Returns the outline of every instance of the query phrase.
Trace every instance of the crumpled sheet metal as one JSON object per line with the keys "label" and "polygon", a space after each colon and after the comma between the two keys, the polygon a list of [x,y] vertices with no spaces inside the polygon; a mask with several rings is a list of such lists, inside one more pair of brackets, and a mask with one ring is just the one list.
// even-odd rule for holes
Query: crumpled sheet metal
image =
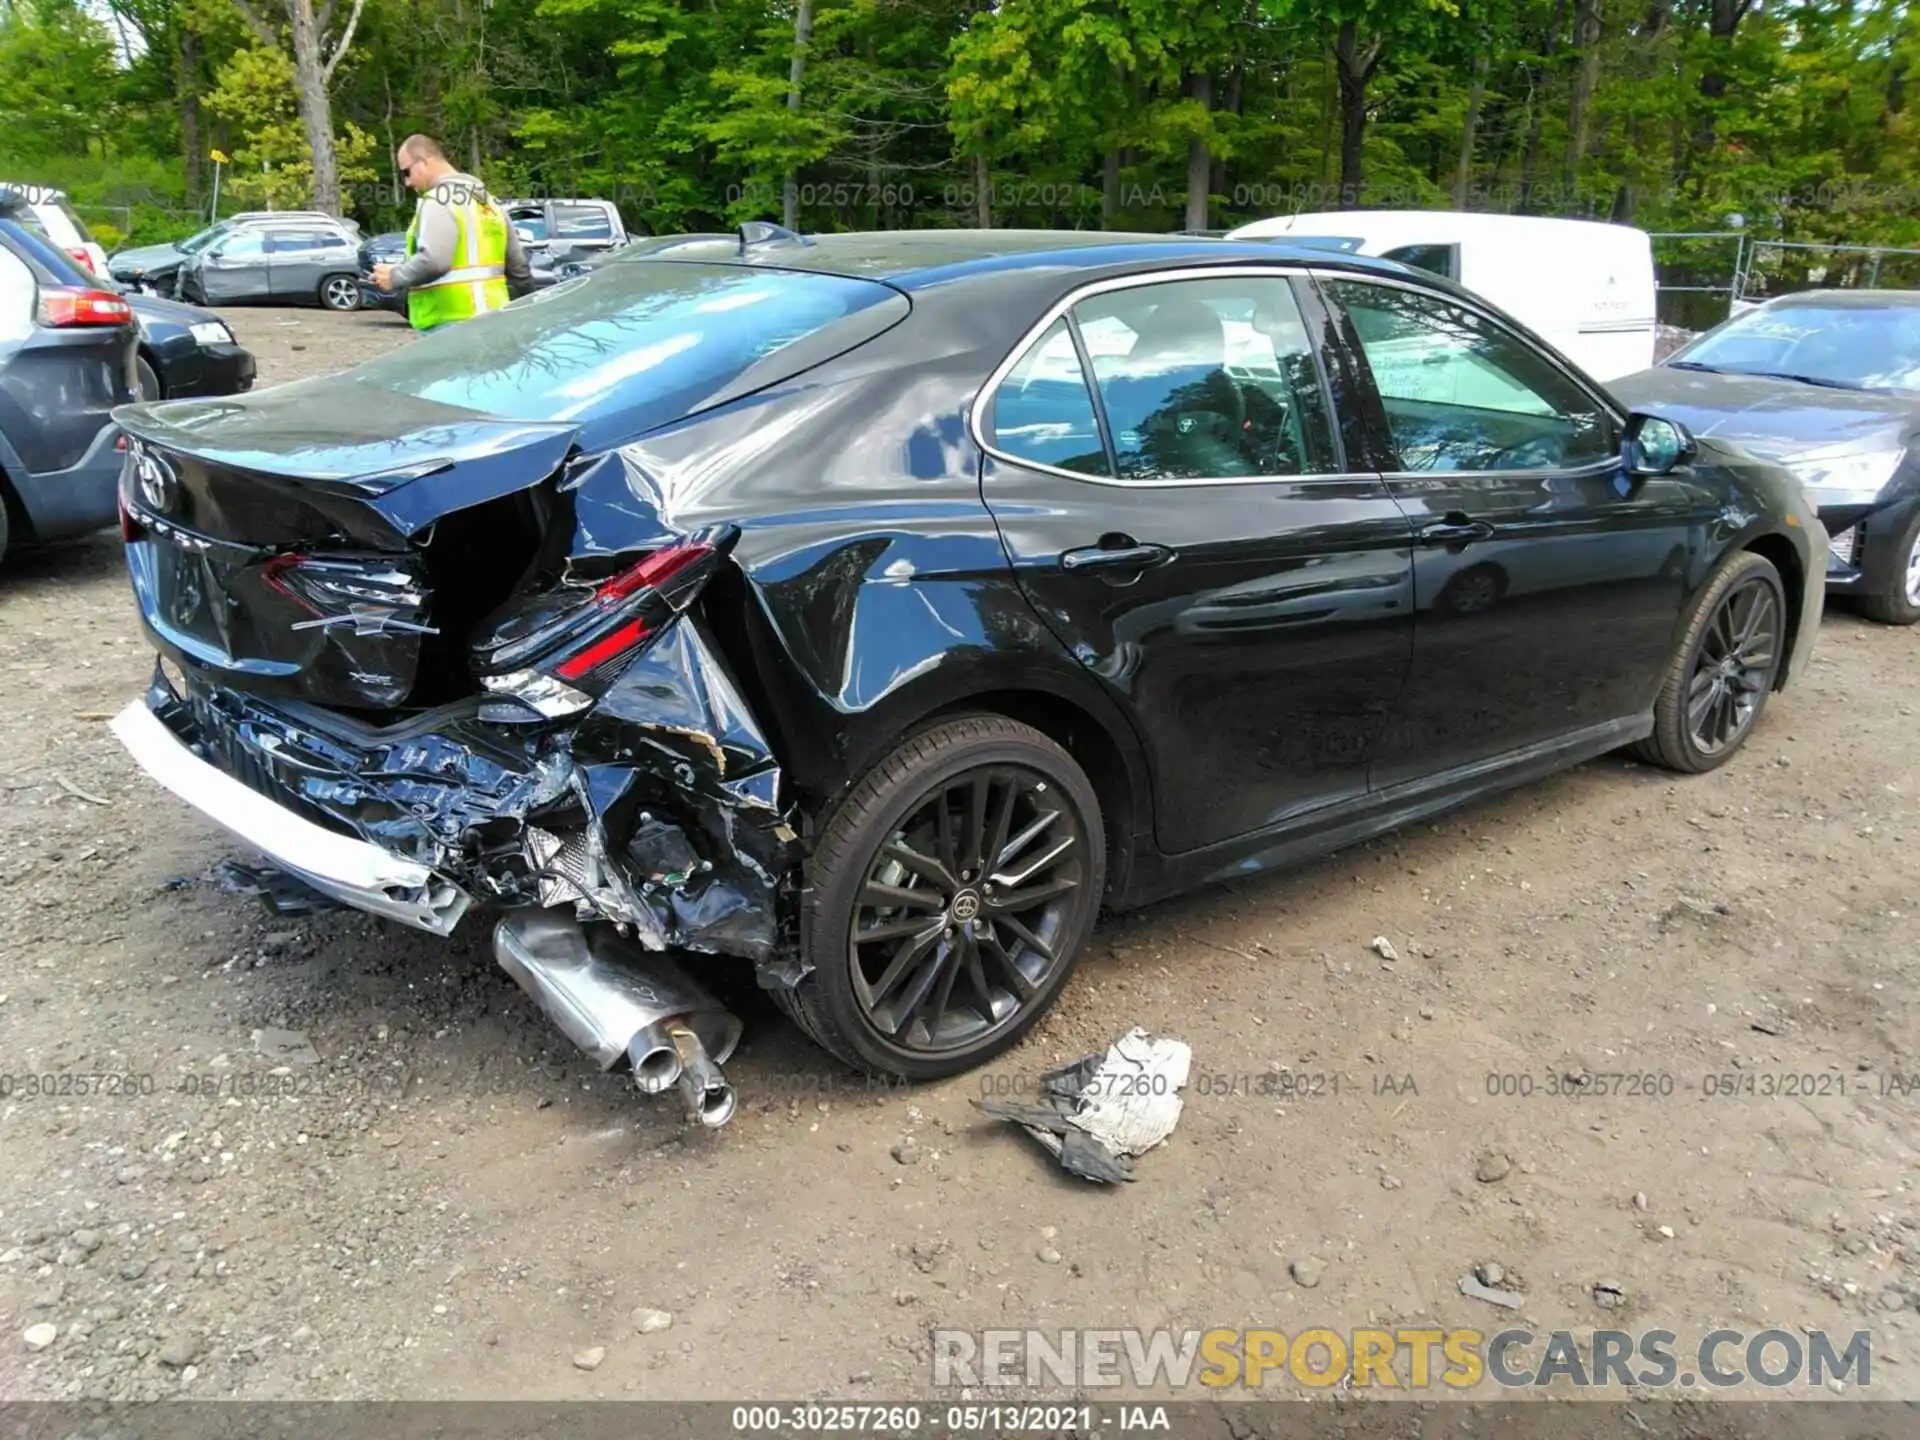
{"label": "crumpled sheet metal", "polygon": [[1019,1124],[1052,1153],[1065,1170],[1096,1182],[1111,1183],[1134,1180],[1132,1160],[1162,1142],[1176,1127],[1185,1104],[1181,1095],[1191,1073],[1191,1047],[1179,1040],[1151,1037],[1137,1026],[1117,1039],[1103,1055],[1095,1054],[1041,1077],[1041,1102],[1037,1106],[993,1099],[975,1102],[985,1113]]}
{"label": "crumpled sheet metal", "polygon": [[701,618],[689,612],[646,649],[616,681],[574,739],[574,756],[586,778],[586,794],[593,819],[609,837],[639,836],[655,817],[669,817],[698,841],[707,862],[696,874],[648,891],[663,917],[666,936],[677,947],[752,958],[763,985],[792,984],[805,972],[783,942],[779,886],[795,864],[794,835],[781,806],[781,770]]}

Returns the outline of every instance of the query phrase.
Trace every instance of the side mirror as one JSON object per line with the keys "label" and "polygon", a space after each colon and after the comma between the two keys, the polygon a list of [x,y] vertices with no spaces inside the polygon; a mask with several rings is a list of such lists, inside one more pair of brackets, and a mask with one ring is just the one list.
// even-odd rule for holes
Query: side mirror
{"label": "side mirror", "polygon": [[1629,473],[1638,476],[1658,476],[1668,474],[1694,455],[1696,448],[1693,437],[1677,422],[1655,415],[1635,412],[1629,419],[1623,450],[1623,458]]}
{"label": "side mirror", "polygon": [[524,245],[532,244],[536,238],[532,228],[522,225],[515,225],[514,232],[519,241]]}

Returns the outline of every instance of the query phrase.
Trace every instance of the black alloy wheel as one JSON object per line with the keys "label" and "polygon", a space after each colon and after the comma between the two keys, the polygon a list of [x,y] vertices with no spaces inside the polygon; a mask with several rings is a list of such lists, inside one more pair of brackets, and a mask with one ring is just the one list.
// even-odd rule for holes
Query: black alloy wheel
{"label": "black alloy wheel", "polygon": [[1043,734],[1000,716],[971,716],[937,725],[909,739],[858,784],[828,824],[813,859],[812,907],[804,930],[812,972],[795,991],[776,996],[806,1031],[830,1051],[869,1070],[910,1079],[939,1078],[969,1069],[1012,1045],[1051,1004],[1091,934],[1105,879],[1105,839],[1096,798],[1079,767]]}
{"label": "black alloy wheel", "polygon": [[1724,763],[1744,742],[1760,716],[1787,655],[1786,593],[1774,565],[1758,554],[1742,551],[1727,557],[1702,588],[1654,706],[1654,733],[1632,748],[1641,759],[1678,771],[1700,773]]}

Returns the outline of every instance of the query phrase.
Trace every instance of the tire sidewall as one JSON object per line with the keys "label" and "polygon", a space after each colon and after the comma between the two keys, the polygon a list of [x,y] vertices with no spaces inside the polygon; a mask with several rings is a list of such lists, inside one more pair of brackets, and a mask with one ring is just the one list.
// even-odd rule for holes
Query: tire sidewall
{"label": "tire sidewall", "polygon": [[1881,577],[1870,577],[1878,604],[1877,608],[1893,617],[1890,623],[1911,624],[1920,619],[1920,608],[1909,599],[1906,590],[1907,569],[1916,548],[1920,548],[1920,506],[1916,506],[1903,528],[1898,540],[1887,552],[1888,573]]}
{"label": "tire sidewall", "polygon": [[360,309],[360,302],[357,277],[353,281],[353,303],[344,305],[335,305],[328,299],[331,289],[344,277],[338,276],[331,276],[321,282],[319,289],[319,302],[322,308],[337,313],[348,313]]}
{"label": "tire sidewall", "polygon": [[[975,737],[959,743],[934,765],[913,769],[882,789],[879,807],[866,816],[856,840],[845,849],[843,863],[831,874],[819,875],[811,863],[802,932],[816,981],[818,1003],[865,1063],[910,1080],[938,1080],[970,1070],[1011,1048],[1045,1015],[1078,965],[1097,918],[1105,882],[1106,838],[1097,796],[1077,764],[1059,748],[1005,737]],[[995,765],[1019,766],[1042,773],[1077,810],[1089,851],[1086,873],[1067,932],[1073,937],[1066,956],[1012,1025],[969,1046],[933,1056],[917,1056],[891,1046],[875,1032],[853,995],[848,948],[858,893],[875,858],[875,850],[930,793],[972,768]],[[828,832],[844,822],[851,795],[828,825]]]}
{"label": "tire sidewall", "polygon": [[[1742,749],[1759,724],[1786,657],[1788,639],[1786,593],[1777,568],[1763,556],[1743,551],[1741,558],[1720,573],[1703,596],[1701,614],[1705,619],[1692,634],[1679,689],[1679,741],[1698,772],[1718,767]],[[1767,684],[1756,700],[1754,714],[1735,744],[1712,754],[1700,750],[1686,721],[1686,697],[1698,669],[1705,643],[1712,627],[1712,619],[1733,590],[1755,578],[1764,582],[1771,592],[1779,618],[1779,632],[1774,665]]]}

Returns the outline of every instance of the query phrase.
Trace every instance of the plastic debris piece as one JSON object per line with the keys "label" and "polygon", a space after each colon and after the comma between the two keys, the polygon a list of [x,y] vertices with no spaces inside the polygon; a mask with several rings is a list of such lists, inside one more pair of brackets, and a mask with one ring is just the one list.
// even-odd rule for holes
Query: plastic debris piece
{"label": "plastic debris piece", "polygon": [[1182,1041],[1151,1037],[1137,1027],[1118,1038],[1104,1055],[1094,1054],[1040,1077],[1038,1105],[994,1100],[974,1101],[984,1113],[1019,1124],[1058,1160],[1063,1169],[1098,1183],[1113,1183],[1135,1179],[1131,1160],[1164,1141],[1177,1125],[1184,1103],[1180,1093],[1191,1074],[1191,1048]]}
{"label": "plastic debris piece", "polygon": [[259,898],[269,911],[279,916],[306,916],[348,908],[341,903],[314,889],[290,874],[271,866],[252,866],[230,859],[219,863],[212,871],[212,878],[223,892],[238,895],[250,895]]}
{"label": "plastic debris piece", "polygon": [[1517,1292],[1489,1287],[1470,1274],[1459,1277],[1458,1284],[1460,1291],[1468,1297],[1478,1299],[1512,1310],[1523,1308],[1525,1301],[1524,1296]]}

